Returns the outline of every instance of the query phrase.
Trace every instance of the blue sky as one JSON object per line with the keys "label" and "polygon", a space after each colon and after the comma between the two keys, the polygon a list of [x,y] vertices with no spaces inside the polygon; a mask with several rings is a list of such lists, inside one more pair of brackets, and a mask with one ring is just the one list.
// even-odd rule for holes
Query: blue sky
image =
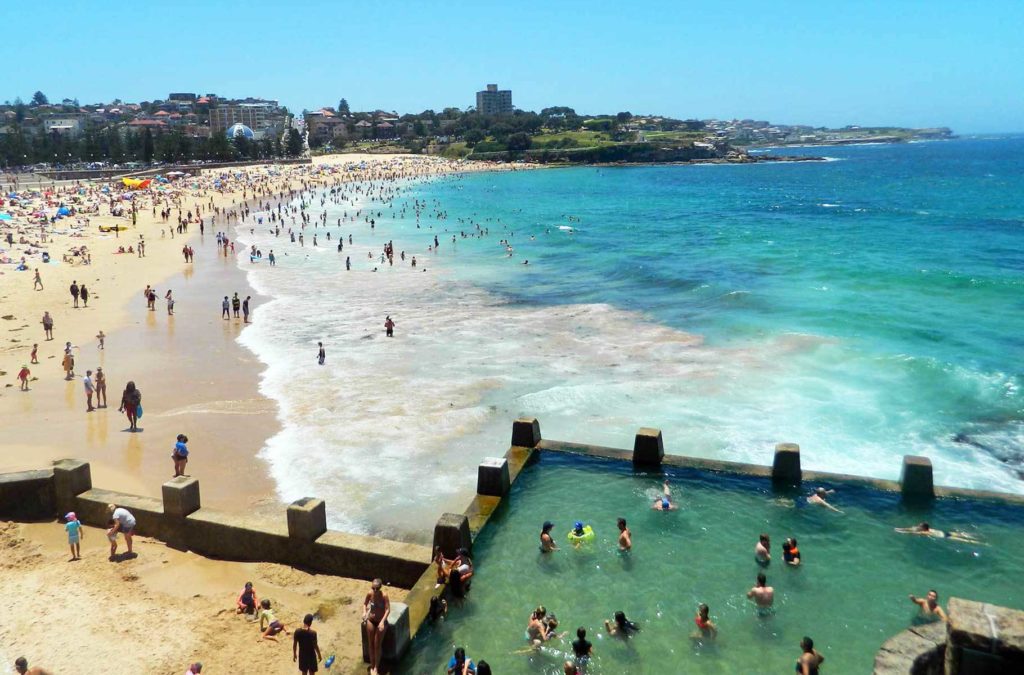
{"label": "blue sky", "polygon": [[791,2],[652,0],[642,3],[591,1],[443,2],[342,0],[119,2],[73,0],[57,3],[5,2],[0,99],[28,98],[39,88],[53,99],[78,97],[82,102],[163,99],[171,90],[276,98],[295,110],[335,104],[344,95],[355,109],[379,108],[408,112],[474,104],[474,92],[490,81],[512,89],[516,107],[538,110],[549,105],[568,105],[583,113],[626,111],[688,117],[748,117],[778,122],[838,126],[847,124],[948,125],[961,132],[1024,131],[1024,0]]}

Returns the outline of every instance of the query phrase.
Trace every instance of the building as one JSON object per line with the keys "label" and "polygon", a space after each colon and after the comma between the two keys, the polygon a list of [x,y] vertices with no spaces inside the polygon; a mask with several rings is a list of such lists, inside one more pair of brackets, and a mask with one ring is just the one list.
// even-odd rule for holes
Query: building
{"label": "building", "polygon": [[79,117],[70,117],[62,116],[48,118],[43,121],[44,129],[47,134],[56,134],[73,138],[78,136],[82,130],[82,119]]}
{"label": "building", "polygon": [[497,84],[488,84],[485,90],[476,92],[476,110],[478,114],[491,115],[511,114],[513,110],[511,90],[499,90]]}
{"label": "building", "polygon": [[251,129],[254,133],[257,140],[267,137],[272,137],[283,132],[286,125],[286,111],[278,105],[277,101],[255,100],[248,99],[240,102],[219,102],[209,110],[211,133],[224,133],[235,124],[241,124]]}
{"label": "building", "polygon": [[305,114],[305,123],[310,144],[319,146],[330,142],[334,138],[347,136],[346,121],[327,109]]}
{"label": "building", "polygon": [[197,95],[194,93],[189,93],[177,92],[168,94],[168,100],[171,101],[193,103],[197,101]]}

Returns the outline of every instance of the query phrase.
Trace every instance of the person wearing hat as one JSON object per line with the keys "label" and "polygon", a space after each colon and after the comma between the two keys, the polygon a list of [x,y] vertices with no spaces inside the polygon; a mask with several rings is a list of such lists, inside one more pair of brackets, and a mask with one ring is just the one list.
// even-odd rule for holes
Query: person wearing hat
{"label": "person wearing hat", "polygon": [[35,667],[29,668],[27,659],[23,656],[17,658],[15,662],[15,671],[21,675],[51,675],[50,672],[39,667]]}
{"label": "person wearing hat", "polygon": [[552,552],[559,549],[558,548],[549,532],[554,528],[554,524],[550,521],[545,521],[542,526],[542,531],[540,535],[540,551],[543,553]]}
{"label": "person wearing hat", "polygon": [[83,534],[81,524],[74,512],[68,512],[65,517],[65,529],[68,535],[68,539],[70,550],[72,556],[71,561],[79,560],[81,558],[80,553],[80,544]]}

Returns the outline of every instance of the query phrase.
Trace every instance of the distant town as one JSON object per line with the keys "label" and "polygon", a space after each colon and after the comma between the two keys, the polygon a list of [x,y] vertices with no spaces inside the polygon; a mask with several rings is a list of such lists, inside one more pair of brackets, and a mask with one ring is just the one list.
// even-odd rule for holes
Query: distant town
{"label": "distant town", "polygon": [[162,99],[132,103],[118,99],[108,102],[83,104],[73,98],[53,102],[39,90],[27,102],[17,99],[0,104],[0,166],[9,169],[39,165],[65,167],[147,166],[156,163],[269,159],[351,151],[428,153],[457,158],[512,160],[523,158],[543,162],[694,161],[752,161],[746,148],[786,145],[817,145],[947,139],[954,136],[949,128],[916,129],[848,126],[840,129],[778,124],[756,120],[685,119],[620,112],[601,115],[580,115],[571,107],[555,106],[536,112],[515,109],[511,91],[490,83],[475,94],[475,105],[405,114],[383,110],[353,111],[344,97],[335,105],[294,113],[271,98],[230,98],[211,93],[173,92]]}

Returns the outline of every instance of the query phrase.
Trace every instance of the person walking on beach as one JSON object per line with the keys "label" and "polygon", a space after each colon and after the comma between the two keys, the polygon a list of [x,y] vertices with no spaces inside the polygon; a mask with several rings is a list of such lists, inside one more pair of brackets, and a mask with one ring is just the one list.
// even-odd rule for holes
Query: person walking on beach
{"label": "person walking on beach", "polygon": [[224,296],[222,303],[222,319],[230,319],[230,304],[228,296]]}
{"label": "person walking on beach", "polygon": [[155,305],[157,298],[157,296],[155,288],[151,288],[147,300],[147,304],[150,311],[155,311]]}
{"label": "person walking on beach", "polygon": [[172,458],[174,465],[174,477],[184,476],[184,470],[188,460],[189,453],[187,446],[188,439],[186,435],[182,434],[177,434],[176,443],[173,451]]}
{"label": "person walking on beach", "polygon": [[79,293],[84,307],[88,307],[88,301],[89,293],[84,283],[80,287]]}
{"label": "person walking on beach", "polygon": [[73,299],[73,307],[78,309],[79,305],[78,303],[79,299],[79,287],[76,280],[74,280],[69,288],[70,293]]}
{"label": "person walking on beach", "polygon": [[94,380],[97,400],[97,408],[107,408],[106,383],[105,376],[101,367],[97,367]]}
{"label": "person walking on beach", "polygon": [[104,343],[105,341],[105,334],[101,329],[96,336],[98,343],[98,349],[102,351],[105,347]]}
{"label": "person walking on beach", "polygon": [[18,379],[20,382],[20,391],[29,391],[28,383],[31,372],[27,365],[23,365],[21,369],[18,374]]}
{"label": "person walking on beach", "polygon": [[87,370],[86,375],[83,379],[84,390],[87,398],[87,408],[86,412],[92,412],[96,409],[93,406],[93,398],[95,387],[92,377],[93,370]]}
{"label": "person walking on beach", "polygon": [[394,332],[395,323],[388,314],[385,321],[384,326],[386,330],[386,337],[394,337]]}
{"label": "person walking on beach", "polygon": [[167,314],[172,317],[175,302],[170,288],[165,295],[165,298],[167,306]]}
{"label": "person walking on beach", "polygon": [[44,328],[45,340],[53,340],[53,320],[51,316],[48,311],[44,311],[44,314],[41,322]]}
{"label": "person walking on beach", "polygon": [[116,535],[119,531],[124,536],[127,548],[127,553],[130,557],[133,553],[133,540],[136,524],[136,519],[128,510],[122,507],[118,507],[113,504],[109,504],[107,508],[109,517],[114,522],[112,526],[114,537],[111,543],[111,560],[116,554]]}
{"label": "person walking on beach", "polygon": [[125,413],[130,423],[130,431],[134,432],[139,430],[137,426],[139,413],[141,406],[141,391],[138,389],[133,381],[129,381],[123,393],[119,411]]}
{"label": "person walking on beach", "polygon": [[293,662],[297,662],[299,671],[304,675],[310,675],[318,671],[318,662],[323,659],[318,645],[317,632],[310,627],[314,618],[313,614],[305,614],[303,621],[303,626],[295,630],[293,634]]}
{"label": "person walking on beach", "polygon": [[66,349],[62,362],[62,367],[65,372],[65,380],[71,380],[74,376],[74,359],[70,349]]}
{"label": "person walking on beach", "polygon": [[272,249],[269,251],[268,258],[270,267],[271,266],[276,266],[276,258]]}
{"label": "person walking on beach", "polygon": [[326,356],[324,347],[322,342],[318,342],[318,364],[322,366],[325,364],[325,360]]}
{"label": "person walking on beach", "polygon": [[35,364],[39,363],[37,354],[38,348],[38,344],[34,343],[31,351],[30,358],[30,363]]}
{"label": "person walking on beach", "polygon": [[249,323],[250,305],[251,296],[247,296],[242,303],[243,323]]}
{"label": "person walking on beach", "polygon": [[35,268],[34,281],[34,290],[44,290],[43,284],[42,282],[40,273],[38,268]]}

